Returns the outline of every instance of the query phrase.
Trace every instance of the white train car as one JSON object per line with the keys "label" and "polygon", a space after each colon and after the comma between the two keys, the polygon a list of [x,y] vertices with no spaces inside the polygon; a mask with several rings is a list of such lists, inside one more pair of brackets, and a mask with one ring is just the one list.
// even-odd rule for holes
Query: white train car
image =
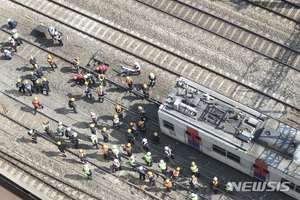
{"label": "white train car", "polygon": [[201,85],[181,77],[170,94],[160,107],[158,113],[161,131],[166,134],[201,151],[206,154],[227,164],[261,181],[272,182],[291,182],[286,185],[290,188],[285,193],[297,199],[300,199],[300,131],[283,123],[224,96]]}

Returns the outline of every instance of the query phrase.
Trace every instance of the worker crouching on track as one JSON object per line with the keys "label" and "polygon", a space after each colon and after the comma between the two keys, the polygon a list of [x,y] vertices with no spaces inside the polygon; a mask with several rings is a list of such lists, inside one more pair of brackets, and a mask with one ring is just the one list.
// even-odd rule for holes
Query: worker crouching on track
{"label": "worker crouching on track", "polygon": [[20,79],[17,79],[16,87],[19,89],[19,92],[22,92],[22,90],[25,95],[25,84],[23,82],[22,83]]}
{"label": "worker crouching on track", "polygon": [[114,159],[113,166],[112,165],[113,171],[113,172],[122,170],[121,164],[119,160],[118,159]]}
{"label": "worker crouching on track", "polygon": [[28,134],[32,140],[34,142],[32,143],[37,143],[37,133],[35,129],[30,129],[28,132]]}
{"label": "worker crouching on track", "polygon": [[85,83],[84,76],[83,74],[76,74],[73,78],[76,84],[83,85]]}
{"label": "worker crouching on track", "polygon": [[43,108],[45,107],[41,104],[40,104],[37,97],[34,97],[34,99],[32,103],[34,107],[34,116],[36,113],[38,108],[44,109]]}
{"label": "worker crouching on track", "polygon": [[75,98],[71,98],[69,102],[68,103],[69,107],[73,109],[75,113],[77,113],[76,106]]}
{"label": "worker crouching on track", "polygon": [[102,65],[98,67],[96,67],[96,72],[100,74],[100,75],[105,74],[107,70],[107,66],[103,65]]}
{"label": "worker crouching on track", "polygon": [[62,141],[59,141],[57,142],[58,148],[65,158],[66,157],[67,157],[65,153],[66,147],[65,145],[60,142]]}

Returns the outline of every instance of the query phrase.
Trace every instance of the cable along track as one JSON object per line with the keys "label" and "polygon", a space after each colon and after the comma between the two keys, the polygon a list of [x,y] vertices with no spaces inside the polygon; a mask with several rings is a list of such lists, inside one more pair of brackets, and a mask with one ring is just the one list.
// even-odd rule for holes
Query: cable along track
{"label": "cable along track", "polygon": [[[183,76],[195,81],[204,83],[204,85],[217,91],[221,91],[222,94],[257,109],[261,106],[264,110],[271,109],[275,115],[274,118],[282,117],[282,113],[288,113],[287,109],[291,108],[299,112],[300,108],[284,100],[279,94],[273,93],[269,94],[267,89],[262,90],[251,86],[253,85],[244,80],[238,81],[237,78],[230,78],[228,73],[225,75],[200,64],[190,59],[175,53],[174,50],[169,50],[163,47],[159,46],[161,44],[154,44],[133,34],[126,31],[122,30],[107,22],[103,22],[101,18],[97,17],[96,15],[92,16],[81,12],[80,8],[76,7],[72,8],[52,0],[48,1],[19,1],[11,0],[11,1],[58,22],[64,25],[89,36],[106,44],[138,58],[178,76]],[[183,69],[179,67],[184,65]],[[240,91],[243,91],[241,96]]]}

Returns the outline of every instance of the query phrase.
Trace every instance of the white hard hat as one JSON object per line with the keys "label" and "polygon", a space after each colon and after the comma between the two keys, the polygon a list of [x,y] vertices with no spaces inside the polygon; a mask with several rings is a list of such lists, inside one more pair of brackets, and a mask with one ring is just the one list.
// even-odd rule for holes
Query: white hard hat
{"label": "white hard hat", "polygon": [[96,114],[92,112],[91,111],[91,115],[94,116]]}
{"label": "white hard hat", "polygon": [[77,137],[77,133],[73,133],[73,136],[76,137]]}
{"label": "white hard hat", "polygon": [[151,152],[148,152],[147,155],[150,156],[151,156]]}
{"label": "white hard hat", "polygon": [[8,40],[11,40],[13,38],[9,37],[8,36]]}
{"label": "white hard hat", "polygon": [[62,122],[59,122],[59,125],[62,125]]}
{"label": "white hard hat", "polygon": [[143,166],[141,166],[140,165],[139,170],[143,170]]}
{"label": "white hard hat", "polygon": [[160,164],[161,162],[163,165],[164,161],[165,160],[160,160]]}
{"label": "white hard hat", "polygon": [[193,193],[191,193],[190,197],[194,198],[195,196],[195,194]]}
{"label": "white hard hat", "polygon": [[14,33],[16,33],[18,31],[15,29],[11,31]]}
{"label": "white hard hat", "polygon": [[30,134],[34,132],[33,131],[31,128],[29,131]]}
{"label": "white hard hat", "polygon": [[69,127],[68,126],[67,131],[71,131],[71,128]]}
{"label": "white hard hat", "polygon": [[114,163],[115,161],[116,163],[120,161],[118,159],[114,159]]}
{"label": "white hard hat", "polygon": [[230,187],[232,186],[231,182],[228,182],[226,185]]}
{"label": "white hard hat", "polygon": [[146,137],[145,139],[144,137],[142,141],[146,143],[147,141]]}
{"label": "white hard hat", "polygon": [[87,164],[86,163],[85,168],[89,169],[89,165]]}
{"label": "white hard hat", "polygon": [[93,134],[92,133],[91,138],[95,139],[96,137],[97,136]]}
{"label": "white hard hat", "polygon": [[215,176],[213,180],[216,181],[219,179],[216,177]]}
{"label": "white hard hat", "polygon": [[130,159],[134,159],[134,156],[131,156]]}
{"label": "white hard hat", "polygon": [[12,20],[10,19],[7,20],[8,22]]}
{"label": "white hard hat", "polygon": [[113,145],[112,148],[115,149],[118,147],[115,145]]}
{"label": "white hard hat", "polygon": [[169,147],[167,146],[165,146],[165,150],[169,150]]}

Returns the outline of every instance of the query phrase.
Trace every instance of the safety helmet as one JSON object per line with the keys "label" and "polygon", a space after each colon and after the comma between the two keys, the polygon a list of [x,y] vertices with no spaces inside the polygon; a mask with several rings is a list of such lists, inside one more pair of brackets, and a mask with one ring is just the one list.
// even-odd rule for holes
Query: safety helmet
{"label": "safety helmet", "polygon": [[163,165],[164,161],[165,160],[160,160],[160,164],[161,162]]}
{"label": "safety helmet", "polygon": [[94,124],[90,124],[90,127],[94,127]]}
{"label": "safety helmet", "polygon": [[91,137],[92,139],[96,139],[96,135],[92,134]]}
{"label": "safety helmet", "polygon": [[132,161],[134,158],[133,154],[130,158]]}
{"label": "safety helmet", "polygon": [[11,40],[13,38],[9,37],[8,36],[8,40]]}
{"label": "safety helmet", "polygon": [[107,147],[107,145],[104,144],[103,147],[105,150]]}
{"label": "safety helmet", "polygon": [[72,98],[69,100],[74,101],[75,101],[75,98]]}
{"label": "safety helmet", "polygon": [[17,82],[21,82],[21,80],[19,79],[17,79]]}
{"label": "safety helmet", "polygon": [[145,138],[144,137],[142,141],[145,143],[147,143],[147,139]]}
{"label": "safety helmet", "polygon": [[33,56],[30,56],[31,61],[33,58]]}
{"label": "safety helmet", "polygon": [[89,168],[89,165],[87,164],[86,163],[85,167],[88,171]]}
{"label": "safety helmet", "polygon": [[137,107],[139,108],[137,109],[142,110],[142,107],[140,106]]}
{"label": "safety helmet", "polygon": [[215,176],[213,180],[215,181],[218,181],[218,178],[216,177]]}
{"label": "safety helmet", "polygon": [[46,81],[46,78],[43,78],[43,81]]}
{"label": "safety helmet", "polygon": [[77,133],[76,132],[72,134],[74,135],[72,136],[77,137]]}
{"label": "safety helmet", "polygon": [[79,57],[76,57],[76,60],[79,60]]}
{"label": "safety helmet", "polygon": [[139,124],[142,125],[143,123],[143,121],[139,121]]}
{"label": "safety helmet", "polygon": [[147,156],[151,156],[151,152],[147,152]]}
{"label": "safety helmet", "polygon": [[143,88],[147,88],[147,85],[145,84],[143,84]]}
{"label": "safety helmet", "polygon": [[193,198],[196,196],[194,193],[191,193],[190,197]]}
{"label": "safety helmet", "polygon": [[113,145],[112,148],[115,149],[118,147],[115,145]]}
{"label": "safety helmet", "polygon": [[150,171],[147,173],[150,177],[152,174],[152,172]]}
{"label": "safety helmet", "polygon": [[79,153],[82,153],[83,151],[83,149],[79,149]]}
{"label": "safety helmet", "polygon": [[165,149],[166,151],[170,149],[169,148],[168,146],[165,146]]}
{"label": "safety helmet", "polygon": [[43,123],[46,124],[48,123],[46,119]]}
{"label": "safety helmet", "polygon": [[49,54],[48,56],[49,60],[51,57]]}
{"label": "safety helmet", "polygon": [[85,85],[88,85],[88,83],[89,82],[85,81]]}
{"label": "safety helmet", "polygon": [[130,133],[133,131],[130,129],[128,129],[127,132]]}
{"label": "safety helmet", "polygon": [[166,183],[169,183],[171,181],[168,179],[166,179]]}
{"label": "safety helmet", "polygon": [[195,162],[192,162],[191,165],[195,165]]}
{"label": "safety helmet", "polygon": [[119,160],[118,159],[114,159],[115,164],[116,163],[119,163]]}
{"label": "safety helmet", "polygon": [[15,33],[18,31],[15,29],[13,29],[12,32]]}
{"label": "safety helmet", "polygon": [[97,115],[93,112],[91,112],[91,114],[92,116]]}
{"label": "safety helmet", "polygon": [[154,74],[152,73],[149,74],[150,77],[154,77]]}
{"label": "safety helmet", "polygon": [[125,78],[128,80],[131,78],[128,76]]}
{"label": "safety helmet", "polygon": [[10,19],[6,20],[9,22],[12,20]]}
{"label": "safety helmet", "polygon": [[34,100],[38,100],[38,98],[36,97],[34,97]]}
{"label": "safety helmet", "polygon": [[77,80],[77,76],[74,76],[74,80]]}
{"label": "safety helmet", "polygon": [[154,136],[158,136],[158,133],[156,132],[154,132]]}
{"label": "safety helmet", "polygon": [[36,80],[36,83],[39,84],[39,80]]}
{"label": "safety helmet", "polygon": [[139,170],[143,170],[143,166],[141,166],[140,165]]}
{"label": "safety helmet", "polygon": [[61,142],[59,141],[58,140],[57,145],[61,145]]}
{"label": "safety helmet", "polygon": [[89,77],[86,75],[84,75],[85,80],[87,78]]}
{"label": "safety helmet", "polygon": [[100,69],[100,67],[96,67],[96,70],[99,71]]}
{"label": "safety helmet", "polygon": [[106,131],[106,127],[102,127],[104,128],[101,130]]}
{"label": "safety helmet", "polygon": [[102,87],[102,85],[99,85],[100,90]]}
{"label": "safety helmet", "polygon": [[33,75],[35,73],[31,71],[30,74],[31,75]]}
{"label": "safety helmet", "polygon": [[131,145],[131,143],[128,143],[127,146],[130,147]]}
{"label": "safety helmet", "polygon": [[69,127],[68,126],[67,131],[71,131],[71,128]]}
{"label": "safety helmet", "polygon": [[100,78],[103,78],[101,79],[105,78],[105,76],[103,73],[101,76],[100,74]]}
{"label": "safety helmet", "polygon": [[192,175],[192,178],[195,178],[195,175]]}
{"label": "safety helmet", "polygon": [[130,122],[130,126],[133,126],[133,122]]}
{"label": "safety helmet", "polygon": [[176,170],[179,171],[180,171],[180,167],[177,167]]}
{"label": "safety helmet", "polygon": [[60,125],[62,125],[62,122],[57,123]]}
{"label": "safety helmet", "polygon": [[33,132],[32,128],[31,130],[30,128],[29,133],[32,134]]}
{"label": "safety helmet", "polygon": [[26,84],[28,84],[28,81],[26,80],[23,82]]}
{"label": "safety helmet", "polygon": [[116,109],[120,109],[120,106],[118,105],[117,104]]}
{"label": "safety helmet", "polygon": [[35,64],[34,67],[38,67],[38,64]]}

